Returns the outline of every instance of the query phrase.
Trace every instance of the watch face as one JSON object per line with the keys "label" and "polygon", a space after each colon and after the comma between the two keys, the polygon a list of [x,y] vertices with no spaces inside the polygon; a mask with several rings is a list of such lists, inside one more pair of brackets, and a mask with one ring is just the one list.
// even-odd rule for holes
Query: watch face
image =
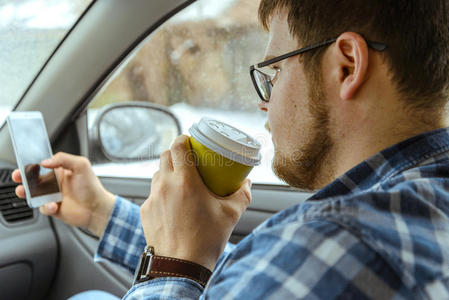
{"label": "watch face", "polygon": [[137,267],[135,271],[133,285],[141,282],[150,279],[149,275],[151,267],[152,257],[154,253],[153,247],[146,246],[145,250],[141,256],[141,258]]}

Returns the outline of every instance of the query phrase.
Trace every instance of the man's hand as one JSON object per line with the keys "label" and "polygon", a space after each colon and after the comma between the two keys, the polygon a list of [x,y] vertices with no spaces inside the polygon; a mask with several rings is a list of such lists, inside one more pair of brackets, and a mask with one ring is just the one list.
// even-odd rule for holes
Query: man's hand
{"label": "man's hand", "polygon": [[189,143],[188,137],[183,135],[177,138],[170,150],[164,152],[160,159],[160,170],[153,176],[150,195],[140,209],[142,222],[147,244],[153,246],[157,255],[179,258],[197,263],[209,269],[213,270],[237,222],[251,201],[250,181],[246,180],[240,189],[231,196],[223,198],[211,193],[203,182],[196,168],[192,150]]}
{"label": "man's hand", "polygon": [[[105,228],[106,224],[115,202],[115,196],[109,192],[105,190],[98,178],[94,174],[88,159],[64,153],[58,153],[51,158],[41,163],[43,167],[54,169],[59,182],[60,190],[62,194],[62,201],[59,203],[52,202],[40,207],[40,213],[53,216],[72,226],[85,227],[98,236],[101,236]],[[16,187],[16,195],[21,198],[26,198],[23,184]],[[18,183],[22,182],[21,175],[19,170],[15,170],[12,175],[12,179]]]}

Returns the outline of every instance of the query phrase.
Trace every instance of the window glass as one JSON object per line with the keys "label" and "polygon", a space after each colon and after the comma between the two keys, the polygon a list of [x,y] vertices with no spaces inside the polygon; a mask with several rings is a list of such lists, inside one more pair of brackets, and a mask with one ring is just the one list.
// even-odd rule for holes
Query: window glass
{"label": "window glass", "polygon": [[20,98],[37,73],[58,44],[92,0],[0,0],[0,85],[2,89],[0,96],[0,126],[4,121],[7,115],[15,104]]}
{"label": "window glass", "polygon": [[[253,87],[249,74],[249,66],[259,62],[263,59],[268,36],[258,22],[257,13],[260,0],[201,0],[194,3],[173,17],[148,37],[116,72],[102,90],[89,105],[88,111],[89,127],[92,132],[98,112],[107,105],[129,101],[144,101],[162,105],[168,108],[179,120],[184,134],[188,134],[188,128],[203,117],[215,118],[234,126],[254,136],[262,145],[262,164],[253,169],[249,177],[254,183],[281,184],[271,170],[273,147],[270,136],[265,128],[266,114],[258,110],[258,96]],[[145,161],[134,163],[107,163],[89,155],[97,175],[108,176],[150,177],[159,167],[159,160]]]}

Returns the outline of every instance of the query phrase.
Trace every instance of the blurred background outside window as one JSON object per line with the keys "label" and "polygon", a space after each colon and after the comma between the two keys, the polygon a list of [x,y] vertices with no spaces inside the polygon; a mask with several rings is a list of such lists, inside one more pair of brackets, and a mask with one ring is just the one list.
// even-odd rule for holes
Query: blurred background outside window
{"label": "blurred background outside window", "polygon": [[[131,101],[145,101],[166,106],[177,116],[181,124],[183,133],[188,134],[188,128],[203,117],[215,118],[241,129],[255,137],[262,145],[263,160],[261,165],[253,169],[249,177],[254,183],[281,184],[271,170],[273,151],[271,137],[265,128],[266,114],[258,110],[258,97],[252,85],[248,70],[250,65],[259,62],[263,59],[268,36],[258,22],[257,13],[260,0],[199,0],[170,19],[144,41],[113,75],[88,107],[88,120],[90,129],[100,109],[110,104]],[[129,163],[98,163],[91,157],[94,168],[97,175],[149,178],[157,171],[159,164],[158,160]]]}

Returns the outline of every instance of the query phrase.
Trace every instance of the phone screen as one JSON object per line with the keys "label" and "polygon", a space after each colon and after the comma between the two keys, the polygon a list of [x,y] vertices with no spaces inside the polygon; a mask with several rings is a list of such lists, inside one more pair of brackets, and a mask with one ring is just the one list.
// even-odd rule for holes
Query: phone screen
{"label": "phone screen", "polygon": [[29,191],[32,198],[35,197],[59,192],[59,188],[55,173],[52,169],[48,169],[40,166],[40,162],[53,156],[50,151],[47,133],[42,118],[27,118],[21,117],[19,118],[10,118],[9,121],[13,134],[17,159],[23,167]]}

